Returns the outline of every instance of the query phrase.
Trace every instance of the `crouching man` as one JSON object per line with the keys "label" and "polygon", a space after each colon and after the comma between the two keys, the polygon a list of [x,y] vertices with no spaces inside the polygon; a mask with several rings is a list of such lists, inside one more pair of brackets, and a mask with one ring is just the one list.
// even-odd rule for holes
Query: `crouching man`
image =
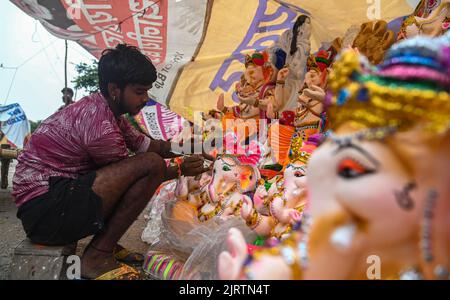
{"label": "crouching man", "polygon": [[[117,261],[117,252],[127,250],[118,245],[118,241],[144,209],[160,184],[181,175],[195,176],[205,171],[202,156],[192,156],[185,159],[181,166],[167,167],[163,158],[174,157],[169,142],[153,140],[134,129],[125,119],[124,114],[136,115],[145,105],[148,99],[147,93],[156,79],[156,71],[151,61],[135,47],[120,44],[114,49],[105,50],[99,62],[98,73],[101,92],[90,95],[56,113],[44,121],[31,137],[24,150],[18,158],[18,163],[13,180],[13,196],[18,207],[17,217],[21,219],[25,231],[32,242],[47,245],[63,245],[72,243],[90,235],[95,235],[85,250],[81,260],[81,277],[92,279],[134,279],[138,277],[138,270]],[[137,154],[130,157],[129,150]]]}

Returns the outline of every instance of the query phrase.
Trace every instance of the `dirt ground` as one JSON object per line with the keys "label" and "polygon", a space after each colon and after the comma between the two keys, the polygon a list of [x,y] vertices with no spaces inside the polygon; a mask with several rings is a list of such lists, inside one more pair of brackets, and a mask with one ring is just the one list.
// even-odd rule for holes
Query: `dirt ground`
{"label": "dirt ground", "polygon": [[[11,197],[12,179],[14,172],[16,163],[15,161],[11,163],[9,173],[9,184],[6,190],[0,189],[0,280],[8,279],[10,266],[12,259],[12,255],[16,246],[26,237],[20,221],[16,216],[17,209]],[[148,245],[141,240],[141,234],[146,225],[144,217],[145,209],[144,211],[121,239],[120,244],[132,250],[145,254],[148,247]],[[91,238],[87,238],[80,241],[79,240],[77,254],[80,254]]]}

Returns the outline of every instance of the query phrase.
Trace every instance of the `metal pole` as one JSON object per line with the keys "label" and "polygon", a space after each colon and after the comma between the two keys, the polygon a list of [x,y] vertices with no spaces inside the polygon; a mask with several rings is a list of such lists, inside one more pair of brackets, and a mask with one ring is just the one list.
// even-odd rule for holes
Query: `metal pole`
{"label": "metal pole", "polygon": [[65,63],[64,67],[65,83],[65,88],[67,88],[67,61],[68,47],[68,43],[66,38],[65,43]]}

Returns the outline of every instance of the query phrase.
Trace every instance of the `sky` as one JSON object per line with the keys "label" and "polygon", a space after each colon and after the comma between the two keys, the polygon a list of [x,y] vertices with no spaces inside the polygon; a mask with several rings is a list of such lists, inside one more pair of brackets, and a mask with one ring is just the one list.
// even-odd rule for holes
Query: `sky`
{"label": "sky", "polygon": [[[37,21],[23,12],[8,0],[0,0],[0,62],[5,68],[0,68],[0,105],[19,103],[24,110],[29,120],[42,120],[50,116],[62,105],[61,90],[64,86],[64,58],[65,48],[64,41],[52,35]],[[75,42],[68,40],[68,86],[75,90],[72,81],[77,74],[74,66],[80,62],[91,63],[95,58]],[[77,91],[75,101],[88,94],[85,90]],[[12,83],[15,70],[6,68],[17,67],[23,64],[18,70]],[[7,97],[10,88],[9,96]]]}

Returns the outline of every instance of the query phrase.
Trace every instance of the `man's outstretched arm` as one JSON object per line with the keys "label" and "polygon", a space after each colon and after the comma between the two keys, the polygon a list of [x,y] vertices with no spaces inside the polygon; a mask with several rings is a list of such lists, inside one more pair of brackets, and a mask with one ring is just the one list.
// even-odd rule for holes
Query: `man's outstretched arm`
{"label": "man's outstretched arm", "polygon": [[180,144],[176,144],[172,142],[168,141],[156,140],[151,140],[150,144],[148,148],[147,152],[154,152],[158,154],[163,158],[173,158],[178,157],[184,155],[194,154],[196,149],[202,149],[202,156],[206,159],[212,161],[215,159],[204,152],[203,145],[197,143],[197,144],[193,141],[191,141],[190,146],[187,153],[174,153],[173,150],[185,148]]}
{"label": "man's outstretched arm", "polygon": [[172,143],[168,141],[158,140],[151,140],[147,152],[153,152],[158,154],[163,158],[173,158],[181,156],[181,154],[175,154],[171,152],[172,150]]}

